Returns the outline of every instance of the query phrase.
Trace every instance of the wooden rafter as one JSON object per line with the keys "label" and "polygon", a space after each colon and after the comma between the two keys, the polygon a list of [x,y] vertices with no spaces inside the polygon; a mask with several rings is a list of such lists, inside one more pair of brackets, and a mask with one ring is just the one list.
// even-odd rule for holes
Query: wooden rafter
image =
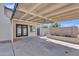
{"label": "wooden rafter", "polygon": [[79,9],[79,7],[73,7],[75,8],[71,8],[63,10],[59,12],[53,13],[48,15],[47,17],[56,16],[61,14],[66,13],[73,11],[76,11],[74,10]]}
{"label": "wooden rafter", "polygon": [[[28,11],[21,9],[17,9],[20,11],[22,11],[28,14],[30,14],[34,16],[46,19],[47,19],[49,18],[43,17],[45,16],[38,15],[34,13],[30,12],[26,12]],[[49,19],[49,20],[50,20],[51,19]]]}
{"label": "wooden rafter", "polygon": [[[55,4],[52,3],[52,4],[49,4],[49,3],[45,4],[44,5],[40,3],[36,4],[29,11],[24,8],[17,8],[17,10],[21,11],[25,13],[24,15],[22,15],[22,17],[20,19],[23,19],[24,18],[25,19],[24,17],[27,17],[28,13],[29,15],[34,15],[33,16],[26,19],[25,21],[29,20],[28,21],[35,21],[35,22],[40,22],[40,17],[41,19],[45,19],[47,21],[49,20],[49,21],[59,21],[63,19],[73,18],[74,17],[74,18],[78,18],[78,14],[76,15],[75,13],[79,13],[78,9],[79,10],[79,4],[77,3],[77,4],[74,4],[74,3],[63,3],[63,4],[62,3],[59,3],[57,4],[56,2]],[[36,17],[39,17],[39,18],[35,19]],[[48,5],[49,7],[46,7]],[[69,15],[70,17],[67,16]],[[28,5],[26,5],[27,7]],[[72,16],[72,14],[74,15]],[[38,12],[38,11],[40,11]],[[47,14],[45,15],[45,14]],[[43,5],[43,6],[42,5]],[[45,8],[45,9],[44,9]],[[75,15],[74,14],[75,14]],[[71,16],[70,15],[71,15]]]}
{"label": "wooden rafter", "polygon": [[40,4],[36,4],[30,11],[29,10],[27,14],[27,11],[26,14],[25,14],[19,19],[22,19],[24,17],[29,13],[32,13],[30,12],[37,8]]}

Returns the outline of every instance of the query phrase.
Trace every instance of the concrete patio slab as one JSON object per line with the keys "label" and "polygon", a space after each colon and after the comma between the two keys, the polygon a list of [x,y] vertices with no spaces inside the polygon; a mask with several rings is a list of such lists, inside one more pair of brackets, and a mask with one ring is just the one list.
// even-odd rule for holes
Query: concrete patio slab
{"label": "concrete patio slab", "polygon": [[13,53],[11,43],[0,43],[0,56],[13,56]]}
{"label": "concrete patio slab", "polygon": [[71,43],[59,40],[49,38],[45,36],[46,37],[41,37],[39,38],[46,39],[48,41],[61,45],[63,45],[69,47],[76,49],[79,49],[79,44]]}
{"label": "concrete patio slab", "polygon": [[[79,56],[79,50],[77,49],[70,48],[65,46],[61,45],[48,41],[45,40],[47,39],[43,39],[39,37],[30,37],[20,40],[14,42],[14,48],[16,57],[17,56]],[[13,51],[12,50],[11,43],[3,43],[5,44],[0,44],[0,56],[13,56]]]}
{"label": "concrete patio slab", "polygon": [[79,56],[79,50],[77,49],[70,48],[65,46],[60,45],[50,42],[46,41],[46,39],[42,39],[38,37],[29,37],[25,39],[23,39],[14,43],[15,47],[15,51],[17,56]]}

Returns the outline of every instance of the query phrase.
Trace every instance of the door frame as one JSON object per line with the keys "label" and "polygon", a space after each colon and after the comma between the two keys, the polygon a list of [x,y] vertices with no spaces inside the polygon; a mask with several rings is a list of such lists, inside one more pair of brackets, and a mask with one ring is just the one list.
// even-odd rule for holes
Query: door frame
{"label": "door frame", "polygon": [[[28,36],[28,29],[28,25],[20,24],[16,24],[16,37]],[[18,36],[17,29],[18,26],[21,26],[21,35]],[[27,33],[26,35],[23,35],[23,26],[26,26],[26,32],[27,30],[26,34]]]}

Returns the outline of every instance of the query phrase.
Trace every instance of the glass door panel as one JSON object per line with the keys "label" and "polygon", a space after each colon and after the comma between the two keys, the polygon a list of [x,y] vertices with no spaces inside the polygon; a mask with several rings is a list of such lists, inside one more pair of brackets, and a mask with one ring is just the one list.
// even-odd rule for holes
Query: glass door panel
{"label": "glass door panel", "polygon": [[27,26],[23,26],[23,34],[24,36],[27,35]]}
{"label": "glass door panel", "polygon": [[21,25],[17,25],[16,28],[16,34],[17,36],[21,36]]}

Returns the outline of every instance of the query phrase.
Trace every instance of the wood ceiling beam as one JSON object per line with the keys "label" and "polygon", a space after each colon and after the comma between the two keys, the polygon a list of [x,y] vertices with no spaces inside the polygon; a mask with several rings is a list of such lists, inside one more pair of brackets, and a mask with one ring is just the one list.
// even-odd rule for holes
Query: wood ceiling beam
{"label": "wood ceiling beam", "polygon": [[40,18],[38,19],[30,20],[34,22],[41,20]]}
{"label": "wood ceiling beam", "polygon": [[49,9],[43,11],[42,13],[40,11],[40,15],[41,14],[43,15],[48,14],[55,11],[64,7],[69,5],[71,4],[54,4],[50,7],[45,7]]}
{"label": "wood ceiling beam", "polygon": [[[75,10],[79,8],[79,5],[75,5],[75,7],[72,6],[72,8],[68,8],[67,10],[67,8],[63,10],[57,12],[47,15],[47,17],[50,17],[60,15],[64,13],[71,12],[73,10]],[[76,8],[76,6],[77,6],[77,7]]]}
{"label": "wood ceiling beam", "polygon": [[28,19],[26,20],[29,21],[34,18],[36,17],[34,16],[32,17],[31,17]]}
{"label": "wood ceiling beam", "polygon": [[52,19],[49,19],[43,16],[35,14],[31,12],[29,12],[23,9],[17,9],[17,10],[27,13],[36,17],[38,17],[48,20],[46,19],[50,20]]}
{"label": "wood ceiling beam", "polygon": [[[24,17],[29,14],[34,16],[34,17],[39,17],[46,20],[48,20],[51,21],[51,17],[52,19],[55,19],[55,20],[52,20],[52,21],[55,21],[56,20],[56,21],[59,21],[62,20],[62,18],[65,19],[65,17],[62,16],[65,16],[69,14],[70,15],[72,12],[75,12],[77,9],[79,9],[79,5],[78,4],[71,4],[71,5],[69,4],[70,6],[68,7],[68,5],[67,4],[64,4],[64,5],[61,4],[58,8],[55,8],[55,9],[51,7],[51,9],[49,9],[47,11],[42,12],[41,14],[43,14],[43,13],[51,12],[52,13],[47,15],[47,17],[46,16],[41,16],[40,14],[36,14],[32,12],[31,11],[35,10],[36,8],[38,8],[38,7],[40,4],[37,5],[37,4],[30,10],[30,12],[27,11],[26,9],[22,9],[20,8],[19,9],[17,8],[17,10],[24,12],[27,14],[23,15],[20,19],[22,19]],[[29,18],[27,20],[30,20],[31,21],[31,19],[33,19],[33,17]],[[52,11],[52,9],[54,10]],[[55,13],[54,11],[56,11]],[[40,8],[41,6],[39,7]],[[75,18],[76,16],[75,17],[73,16]],[[53,17],[53,16],[55,16]],[[53,12],[53,13],[52,12]],[[63,15],[64,14],[64,15]],[[68,18],[69,18],[69,17]],[[37,21],[38,21],[38,20]]]}
{"label": "wood ceiling beam", "polygon": [[53,16],[50,18],[56,18],[64,16],[71,15],[75,13],[79,13],[79,9],[76,10],[71,12],[64,13],[60,15]]}
{"label": "wood ceiling beam", "polygon": [[74,13],[76,14],[68,15],[56,18],[52,18],[52,21],[55,22],[62,21],[63,20],[72,19],[79,18],[79,13]]}
{"label": "wood ceiling beam", "polygon": [[27,22],[29,24],[37,24],[37,22],[26,21],[19,19],[13,19],[13,21],[14,21],[18,22],[16,21],[21,22]]}
{"label": "wood ceiling beam", "polygon": [[[28,10],[29,13],[38,7],[40,4],[36,4],[29,12]],[[21,19],[27,15],[29,14],[26,12],[27,13],[23,15],[20,19]]]}

